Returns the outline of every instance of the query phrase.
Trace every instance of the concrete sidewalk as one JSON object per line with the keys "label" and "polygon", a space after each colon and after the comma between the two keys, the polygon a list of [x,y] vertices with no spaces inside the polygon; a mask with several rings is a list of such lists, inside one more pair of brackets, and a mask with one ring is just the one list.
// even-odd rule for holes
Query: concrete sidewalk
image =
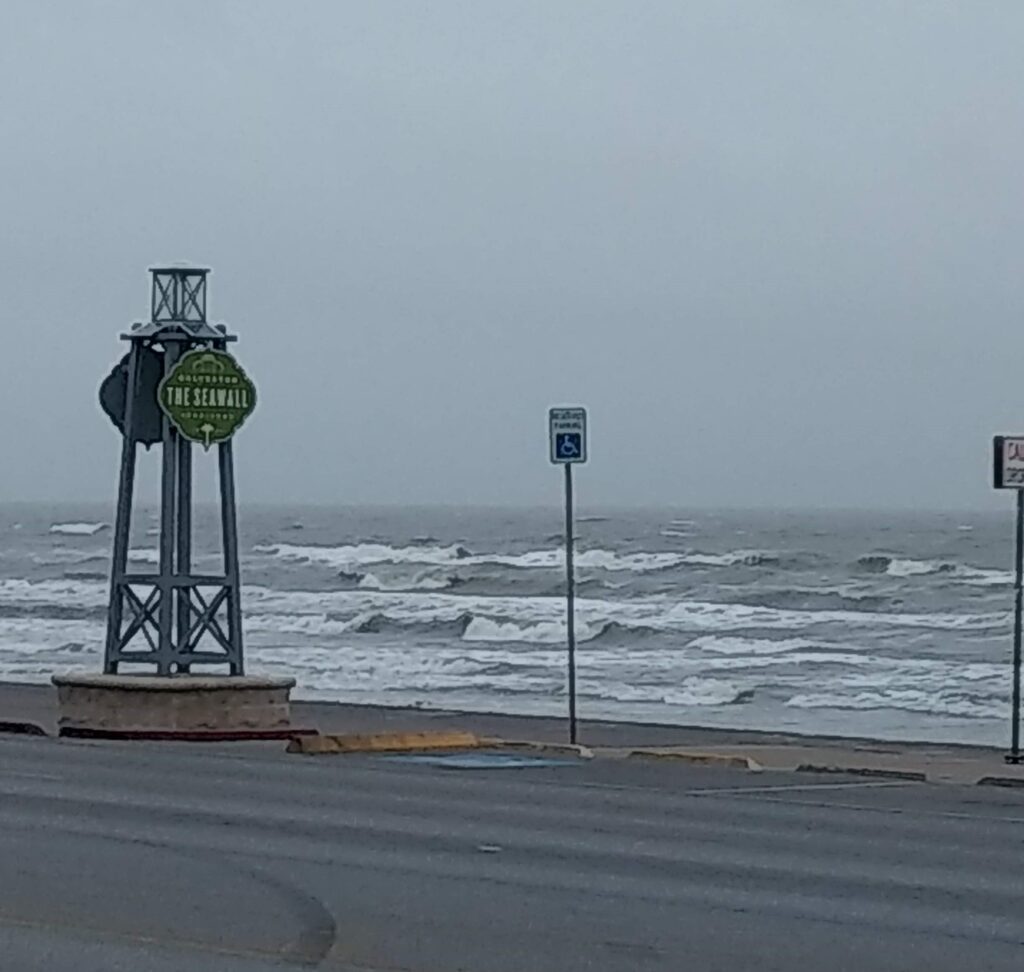
{"label": "concrete sidewalk", "polygon": [[[974,784],[986,779],[1024,787],[1024,767],[1008,765],[1001,750],[985,747],[871,740],[623,722],[587,721],[580,724],[580,741],[600,757],[623,758],[642,753],[638,758],[678,759],[693,763],[705,755],[710,763],[726,765],[746,758],[764,769],[813,773],[844,772],[887,778],[921,779],[929,782]],[[566,721],[556,718],[294,701],[292,721],[295,728],[314,729],[323,734],[425,732],[444,730],[470,732],[482,737],[557,743],[566,743]],[[56,692],[53,686],[0,682],[0,723],[27,723],[55,736],[57,728]]]}
{"label": "concrete sidewalk", "polygon": [[694,761],[699,753],[716,760],[746,759],[756,766],[768,770],[823,774],[852,774],[869,778],[915,780],[932,783],[985,784],[1024,787],[1024,766],[1006,764],[1002,751],[977,747],[937,746],[915,743],[896,743],[809,737],[792,737],[784,743],[762,743],[751,741],[732,744],[706,744],[696,735],[691,744],[684,747],[656,747],[650,758],[681,758]]}

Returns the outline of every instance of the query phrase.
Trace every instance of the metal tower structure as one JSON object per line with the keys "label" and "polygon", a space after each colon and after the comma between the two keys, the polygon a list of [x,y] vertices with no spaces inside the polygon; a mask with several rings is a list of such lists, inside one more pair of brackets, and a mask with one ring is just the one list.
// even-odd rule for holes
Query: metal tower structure
{"label": "metal tower structure", "polygon": [[[128,353],[104,384],[100,400],[123,434],[104,663],[104,673],[117,675],[122,665],[146,665],[146,671],[160,675],[188,674],[194,664],[223,666],[225,675],[244,675],[234,469],[231,435],[217,441],[223,569],[220,574],[196,574],[192,565],[192,450],[194,444],[160,407],[159,392],[183,357],[193,351],[225,352],[229,342],[237,340],[222,326],[207,323],[207,268],[159,267],[151,269],[151,319],[120,336],[130,344]],[[138,446],[160,445],[162,455],[161,506],[157,572],[129,569],[130,535]]]}

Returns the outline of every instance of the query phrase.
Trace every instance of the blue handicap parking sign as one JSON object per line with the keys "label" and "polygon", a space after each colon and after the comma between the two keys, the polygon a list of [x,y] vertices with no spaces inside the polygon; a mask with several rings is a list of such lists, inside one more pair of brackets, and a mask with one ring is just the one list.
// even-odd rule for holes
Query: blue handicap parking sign
{"label": "blue handicap parking sign", "polygon": [[582,455],[582,433],[578,432],[561,432],[556,434],[555,448],[558,459],[579,459]]}
{"label": "blue handicap parking sign", "polygon": [[587,423],[586,410],[581,407],[557,407],[549,410],[549,427],[550,459],[552,463],[567,465],[587,462]]}

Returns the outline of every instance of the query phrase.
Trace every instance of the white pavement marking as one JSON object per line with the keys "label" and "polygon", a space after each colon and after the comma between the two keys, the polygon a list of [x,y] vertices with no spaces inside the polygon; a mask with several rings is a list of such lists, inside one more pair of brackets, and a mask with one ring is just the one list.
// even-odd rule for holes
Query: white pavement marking
{"label": "white pavement marking", "polygon": [[[917,817],[939,818],[965,820],[974,822],[1024,824],[1024,817],[950,811],[928,810],[904,807],[893,807],[843,803],[826,803],[803,800],[784,800],[769,796],[765,802],[777,802],[792,806],[825,807],[838,809]],[[975,806],[982,806],[979,802]]]}
{"label": "white pavement marking", "polygon": [[915,785],[921,785],[922,781],[901,780],[897,781],[879,781],[812,784],[799,784],[766,786],[711,788],[687,790],[687,795],[709,795],[786,792],[805,791],[816,791],[838,789],[844,790],[849,789],[903,787]]}
{"label": "white pavement marking", "polygon": [[52,781],[62,781],[64,777],[52,774],[18,771],[4,770],[0,769],[0,780],[12,778],[41,780]]}
{"label": "white pavement marking", "polygon": [[[695,788],[668,792],[683,796],[771,793],[775,792],[814,791],[840,789],[905,787],[916,785],[923,785],[923,781],[899,780],[841,782],[815,784],[789,784],[742,787],[729,787]],[[577,788],[588,788],[617,791],[648,792],[657,787],[632,784],[619,784],[600,782],[577,782],[570,784],[562,784]]]}

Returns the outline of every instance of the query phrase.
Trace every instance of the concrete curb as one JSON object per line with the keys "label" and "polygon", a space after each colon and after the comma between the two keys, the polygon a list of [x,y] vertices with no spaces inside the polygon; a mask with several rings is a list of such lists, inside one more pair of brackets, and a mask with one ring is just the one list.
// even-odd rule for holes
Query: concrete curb
{"label": "concrete curb", "polygon": [[475,734],[459,731],[434,731],[424,732],[322,735],[294,736],[287,745],[287,752],[309,755],[388,752],[410,752],[434,750],[460,750],[481,748],[481,740]]}
{"label": "concrete curb", "polygon": [[627,759],[667,760],[695,765],[717,766],[727,768],[742,769],[753,772],[759,772],[764,769],[757,761],[745,755],[713,753],[665,749],[634,749],[627,754]]}
{"label": "concrete curb", "polygon": [[579,744],[565,744],[519,740],[506,740],[495,737],[480,739],[481,746],[487,748],[518,750],[573,756],[582,759],[593,759],[596,755],[590,748]]}
{"label": "concrete curb", "polygon": [[986,776],[977,780],[976,785],[983,786],[994,786],[1016,788],[1024,788],[1024,778],[1014,777]]}
{"label": "concrete curb", "polygon": [[853,767],[811,764],[801,764],[796,768],[796,772],[841,775],[851,775],[861,777],[909,781],[914,782],[927,782],[927,777],[924,772],[870,767]]}
{"label": "concrete curb", "polygon": [[96,729],[81,727],[62,727],[58,734],[60,738],[117,741],[158,741],[203,742],[281,741],[296,738],[315,738],[317,731],[312,729],[238,730],[136,730]]}
{"label": "concrete curb", "polygon": [[0,721],[0,733],[26,735],[40,737],[45,737],[49,735],[43,728],[33,723],[17,721]]}

